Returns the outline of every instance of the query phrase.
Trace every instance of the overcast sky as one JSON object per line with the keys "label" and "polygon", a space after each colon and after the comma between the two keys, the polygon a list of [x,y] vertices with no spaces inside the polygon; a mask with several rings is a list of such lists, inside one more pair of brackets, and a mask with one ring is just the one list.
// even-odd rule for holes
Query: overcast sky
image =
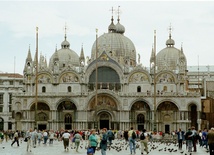
{"label": "overcast sky", "polygon": [[[16,72],[22,74],[29,47],[34,58],[36,47],[36,27],[39,26],[39,52],[46,56],[48,62],[55,50],[56,46],[59,50],[61,47],[61,43],[64,39],[64,28],[66,23],[67,29],[67,39],[70,43],[70,48],[80,55],[81,46],[83,45],[85,56],[91,56],[91,49],[96,37],[95,29],[97,28],[99,36],[108,31],[108,27],[110,23],[112,14],[110,10],[113,6],[116,10],[120,5],[120,22],[126,29],[124,35],[133,41],[136,50],[141,56],[141,63],[148,68],[153,42],[154,29],[157,34],[157,53],[167,46],[165,44],[169,34],[170,23],[173,29],[172,34],[172,38],[175,42],[175,47],[180,49],[182,44],[185,56],[186,55],[188,66],[207,65],[214,65],[214,2],[212,1],[159,1],[154,2],[146,1],[57,1],[0,1],[0,72],[6,72],[11,73]],[[114,22],[117,23],[117,14],[114,12]]]}

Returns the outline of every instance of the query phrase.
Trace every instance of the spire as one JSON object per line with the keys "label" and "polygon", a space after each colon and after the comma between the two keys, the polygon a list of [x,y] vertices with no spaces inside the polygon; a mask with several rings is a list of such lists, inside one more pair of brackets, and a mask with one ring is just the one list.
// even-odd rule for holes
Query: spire
{"label": "spire", "polygon": [[31,51],[30,50],[30,44],[29,47],[27,58],[26,61],[32,61]]}
{"label": "spire", "polygon": [[65,23],[65,29],[64,27],[65,31],[65,38],[64,36],[65,40],[61,43],[61,48],[63,49],[67,48],[68,50],[70,48],[70,44],[67,40],[67,27]]}
{"label": "spire", "polygon": [[85,64],[85,59],[84,55],[83,44],[82,44],[80,56],[79,61],[80,59],[80,66],[84,66]]}
{"label": "spire", "polygon": [[117,20],[119,23],[120,19],[120,14],[121,12],[119,8],[121,7],[119,5],[118,8],[117,12],[118,18]]}
{"label": "spire", "polygon": [[84,56],[83,45],[82,43],[81,51],[80,58],[86,58]]}
{"label": "spire", "polygon": [[65,30],[65,41],[67,38],[67,27],[65,22],[64,32]]}
{"label": "spire", "polygon": [[174,40],[173,40],[171,35],[172,31],[172,29],[171,22],[168,30],[169,30],[169,38],[166,42],[167,47],[173,47],[175,44]]}
{"label": "spire", "polygon": [[113,21],[114,21],[113,16],[113,12],[114,10],[112,6],[112,9],[109,11],[112,11],[112,14],[111,23],[108,28],[108,31],[111,32],[115,32],[116,30],[116,28]]}
{"label": "spire", "polygon": [[155,52],[154,54],[154,48],[152,44],[152,50],[150,58],[150,62],[154,62],[154,56]]}

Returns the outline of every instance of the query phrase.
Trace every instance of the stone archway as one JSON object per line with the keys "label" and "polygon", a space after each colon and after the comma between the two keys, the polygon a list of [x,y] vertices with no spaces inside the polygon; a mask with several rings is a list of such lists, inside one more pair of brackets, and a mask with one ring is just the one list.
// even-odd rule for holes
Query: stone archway
{"label": "stone archway", "polygon": [[76,105],[71,101],[69,100],[65,100],[60,102],[57,108],[57,121],[59,126],[64,128],[65,129],[72,129],[72,127],[75,127],[73,123],[74,121],[75,123],[76,117],[76,113],[77,109]]}
{"label": "stone archway", "polygon": [[176,123],[179,118],[178,110],[179,112],[179,110],[177,106],[172,102],[168,101],[165,101],[160,104],[159,105],[157,108],[157,112],[156,114],[158,122],[156,123],[158,123],[158,127],[159,131],[162,131],[166,133],[170,133],[172,130],[176,130]]}
{"label": "stone archway", "polygon": [[[134,103],[131,108],[130,115],[131,122],[133,127],[134,127],[139,130],[143,130],[141,129],[145,128],[145,125],[148,124],[147,128],[149,125],[149,120],[151,119],[150,117],[150,113],[151,111],[149,105],[144,101],[138,101]],[[137,123],[136,121],[137,119]]]}
{"label": "stone archway", "polygon": [[4,130],[4,119],[0,117],[0,131]]}
{"label": "stone archway", "polygon": [[198,125],[197,120],[198,119],[197,112],[197,106],[195,104],[190,104],[188,107],[189,117],[188,117],[190,121],[191,119],[191,126],[193,126],[197,129],[198,129]]}
{"label": "stone archway", "polygon": [[53,118],[50,117],[50,107],[46,103],[39,101],[37,104],[37,112],[35,116],[35,102],[30,108],[30,112],[31,110],[30,115],[32,116],[29,116],[37,121],[37,126],[38,124],[37,128],[40,130],[42,130],[47,129],[48,121]]}
{"label": "stone archway", "polygon": [[110,127],[111,122],[112,118],[111,120],[111,115],[107,112],[102,112],[98,114],[99,124],[99,129],[105,128],[109,129]]}

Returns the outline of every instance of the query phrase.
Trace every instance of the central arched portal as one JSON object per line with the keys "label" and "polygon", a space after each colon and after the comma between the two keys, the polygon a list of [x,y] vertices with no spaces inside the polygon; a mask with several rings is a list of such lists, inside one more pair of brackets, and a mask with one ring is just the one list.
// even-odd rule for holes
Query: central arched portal
{"label": "central arched portal", "polygon": [[110,125],[111,117],[109,114],[110,113],[104,112],[100,112],[102,113],[98,114],[99,122],[99,127],[100,129],[105,128],[109,129]]}

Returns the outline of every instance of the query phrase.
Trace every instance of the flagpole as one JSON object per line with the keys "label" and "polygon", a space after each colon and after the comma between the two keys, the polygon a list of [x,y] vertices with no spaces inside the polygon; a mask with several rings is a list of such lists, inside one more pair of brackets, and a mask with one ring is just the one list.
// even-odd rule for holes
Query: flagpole
{"label": "flagpole", "polygon": [[35,84],[36,88],[35,93],[35,128],[37,128],[38,124],[37,123],[38,119],[37,121],[37,115],[38,101],[38,27],[36,27],[36,71]]}

